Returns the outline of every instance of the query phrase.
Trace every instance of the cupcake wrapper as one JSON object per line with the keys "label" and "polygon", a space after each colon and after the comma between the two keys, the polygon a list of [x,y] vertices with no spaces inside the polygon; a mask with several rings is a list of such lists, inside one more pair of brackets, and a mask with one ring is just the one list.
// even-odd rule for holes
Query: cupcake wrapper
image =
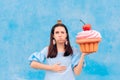
{"label": "cupcake wrapper", "polygon": [[75,41],[79,44],[80,50],[82,53],[92,53],[97,51],[98,50],[99,42],[102,40],[99,38],[95,38],[97,39],[78,39]]}

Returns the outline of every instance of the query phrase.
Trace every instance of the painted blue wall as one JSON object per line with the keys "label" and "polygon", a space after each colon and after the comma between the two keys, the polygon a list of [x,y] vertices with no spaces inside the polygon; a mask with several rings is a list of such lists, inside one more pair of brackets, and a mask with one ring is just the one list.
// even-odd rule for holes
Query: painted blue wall
{"label": "painted blue wall", "polygon": [[33,52],[38,51],[39,51],[49,44],[49,35],[51,27],[56,23],[56,20],[60,19],[64,22],[63,23],[67,25],[69,32],[72,46],[79,48],[77,44],[75,42],[75,37],[78,32],[82,30],[81,28],[82,24],[79,20],[81,19],[88,23],[92,24],[92,28],[100,32],[102,36],[102,42],[100,43],[98,52],[95,53],[90,55],[86,56],[86,67],[85,67],[80,75],[76,77],[76,80],[118,80],[120,77],[119,78],[120,72],[120,60],[119,62],[120,54],[120,43],[119,39],[120,35],[120,0],[66,0],[0,0],[0,72],[0,80],[43,80],[44,75],[44,71],[39,70],[31,69],[28,62],[28,58]]}

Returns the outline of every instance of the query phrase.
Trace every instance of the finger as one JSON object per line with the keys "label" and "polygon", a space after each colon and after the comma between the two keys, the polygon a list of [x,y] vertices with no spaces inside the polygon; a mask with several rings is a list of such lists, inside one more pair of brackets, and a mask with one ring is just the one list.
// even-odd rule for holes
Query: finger
{"label": "finger", "polygon": [[59,69],[58,72],[62,72],[66,70],[67,69]]}
{"label": "finger", "polygon": [[66,70],[66,67],[65,66],[61,66],[60,69],[61,70]]}
{"label": "finger", "polygon": [[66,69],[66,66],[61,66],[61,68]]}
{"label": "finger", "polygon": [[62,63],[57,63],[57,65],[60,65]]}

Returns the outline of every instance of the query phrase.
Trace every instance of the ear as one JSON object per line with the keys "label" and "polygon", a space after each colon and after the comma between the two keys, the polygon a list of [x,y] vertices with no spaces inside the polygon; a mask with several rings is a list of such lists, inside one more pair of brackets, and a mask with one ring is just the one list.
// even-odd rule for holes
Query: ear
{"label": "ear", "polygon": [[51,36],[54,38],[54,35]]}

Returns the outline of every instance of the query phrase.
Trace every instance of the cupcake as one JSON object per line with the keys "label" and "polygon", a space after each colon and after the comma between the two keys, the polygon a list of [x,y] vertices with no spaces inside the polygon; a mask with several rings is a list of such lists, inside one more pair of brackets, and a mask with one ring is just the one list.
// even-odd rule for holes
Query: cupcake
{"label": "cupcake", "polygon": [[98,31],[94,30],[91,29],[91,25],[89,24],[84,24],[83,29],[83,31],[79,32],[76,37],[76,43],[79,44],[80,50],[82,53],[92,53],[97,51],[98,49],[99,43],[101,40],[101,35]]}

